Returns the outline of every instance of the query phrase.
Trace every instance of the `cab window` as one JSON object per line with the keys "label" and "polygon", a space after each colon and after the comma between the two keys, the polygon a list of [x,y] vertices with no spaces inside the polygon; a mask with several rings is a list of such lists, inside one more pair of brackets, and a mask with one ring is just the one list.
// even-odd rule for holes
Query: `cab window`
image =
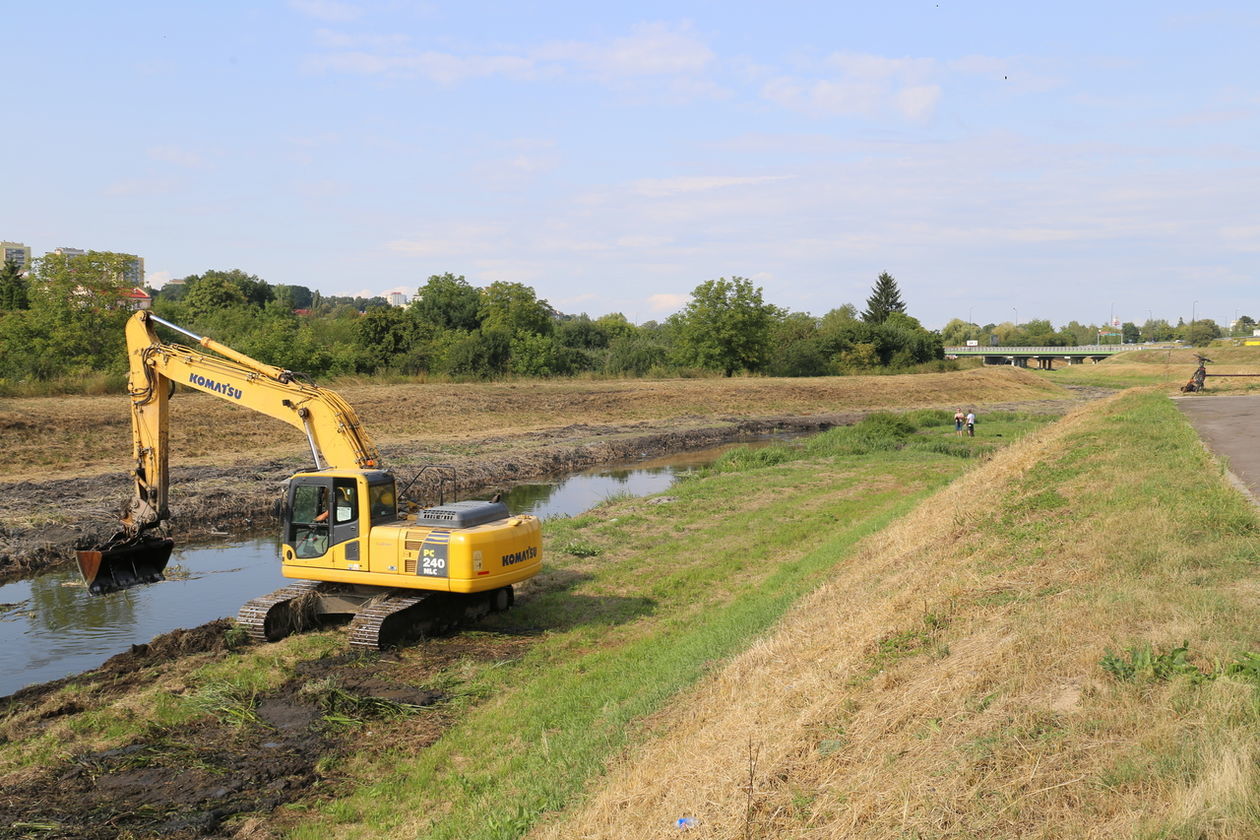
{"label": "cab window", "polygon": [[397,518],[397,510],[394,483],[369,485],[369,502],[372,521],[378,521],[385,519],[393,520]]}
{"label": "cab window", "polygon": [[328,542],[329,495],[328,487],[321,485],[297,485],[293,490],[291,534],[289,536],[295,552],[296,556],[306,558],[322,556],[327,550]]}

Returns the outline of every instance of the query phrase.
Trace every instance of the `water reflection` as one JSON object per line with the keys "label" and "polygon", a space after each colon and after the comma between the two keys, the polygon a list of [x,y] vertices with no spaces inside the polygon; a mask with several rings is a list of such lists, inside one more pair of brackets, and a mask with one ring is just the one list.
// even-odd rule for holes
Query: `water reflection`
{"label": "water reflection", "polygon": [[218,546],[176,548],[164,582],[102,596],[90,596],[76,570],[60,569],[36,578],[0,586],[0,695],[6,695],[22,687],[94,668],[111,656],[178,627],[192,627],[231,614],[247,599],[283,585],[274,539],[261,539]]}
{"label": "water reflection", "polygon": [[[263,538],[213,546],[176,547],[164,582],[102,596],[90,596],[76,571],[62,569],[33,579],[0,586],[0,697],[28,685],[92,669],[111,656],[178,627],[193,627],[221,617],[234,615],[243,602],[285,584],[280,574],[276,538]],[[517,485],[504,496],[512,513],[531,513],[541,518],[578,515],[613,495],[645,495],[666,491],[680,475],[708,464],[734,444],[582,472],[552,482]]]}

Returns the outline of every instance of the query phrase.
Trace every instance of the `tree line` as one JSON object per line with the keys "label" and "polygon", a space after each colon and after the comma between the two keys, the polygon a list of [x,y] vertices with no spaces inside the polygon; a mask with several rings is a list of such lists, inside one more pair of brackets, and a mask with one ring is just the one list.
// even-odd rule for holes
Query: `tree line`
{"label": "tree line", "polygon": [[[766,303],[761,288],[741,276],[707,281],[696,286],[683,310],[663,320],[634,325],[620,312],[597,317],[559,312],[525,283],[495,282],[481,288],[452,273],[429,276],[405,307],[390,306],[385,299],[325,296],[304,286],[271,284],[241,270],[210,270],[166,285],[152,294],[155,314],[265,362],[316,376],[399,374],[474,379],[507,376],[652,376],[760,374],[774,376],[817,376],[944,365],[941,338],[908,314],[893,276],[881,273],[863,311],[847,303],[819,317]],[[79,256],[48,255],[35,260],[28,276],[7,265],[0,273],[0,386],[104,374],[121,383],[126,367],[123,325],[132,312],[125,303],[124,254],[93,253]]]}
{"label": "tree line", "polygon": [[1014,346],[1076,346],[1096,344],[1135,344],[1145,342],[1162,342],[1181,341],[1192,346],[1202,346],[1228,334],[1234,337],[1250,337],[1258,324],[1250,316],[1242,315],[1235,322],[1231,330],[1224,329],[1211,319],[1196,319],[1189,324],[1180,318],[1175,325],[1164,319],[1148,319],[1141,325],[1126,321],[1118,328],[1082,324],[1074,320],[1057,330],[1049,320],[1035,319],[1019,324],[1011,323],[977,325],[955,317],[940,330],[944,346],[962,346],[972,339],[981,345]]}

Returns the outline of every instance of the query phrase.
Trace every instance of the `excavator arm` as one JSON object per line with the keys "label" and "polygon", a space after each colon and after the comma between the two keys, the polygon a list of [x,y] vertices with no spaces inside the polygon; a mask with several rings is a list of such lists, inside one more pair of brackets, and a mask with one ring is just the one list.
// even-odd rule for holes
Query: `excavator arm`
{"label": "excavator arm", "polygon": [[[305,380],[303,375],[259,362],[207,337],[199,336],[143,310],[128,320],[126,331],[129,365],[128,392],[131,402],[135,494],[122,520],[123,530],[104,544],[79,552],[79,566],[92,592],[105,592],[160,578],[173,542],[144,534],[169,517],[169,400],[176,382],[291,424],[306,434],[317,469],[369,469],[379,467],[379,455],[352,407],[336,393]],[[198,342],[196,348],[160,341],[154,325],[161,324]]]}

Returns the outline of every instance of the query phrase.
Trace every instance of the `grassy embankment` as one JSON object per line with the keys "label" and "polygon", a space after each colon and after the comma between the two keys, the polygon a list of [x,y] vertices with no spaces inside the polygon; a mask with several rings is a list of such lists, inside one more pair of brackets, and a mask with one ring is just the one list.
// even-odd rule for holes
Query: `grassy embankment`
{"label": "grassy embankment", "polygon": [[[1190,379],[1198,365],[1197,353],[1214,360],[1207,366],[1208,374],[1225,374],[1260,373],[1260,347],[1209,347],[1199,348],[1131,350],[1111,357],[1098,364],[1069,365],[1060,362],[1052,372],[1035,372],[1049,381],[1062,385],[1082,385],[1113,388],[1155,386],[1168,391],[1176,391]],[[1211,393],[1253,393],[1260,390],[1260,377],[1208,377],[1207,386]]]}
{"label": "grassy embankment", "polygon": [[885,838],[890,837],[1252,838],[1260,836],[1260,644],[1256,509],[1231,487],[1174,406],[1161,394],[1132,392],[1086,409],[1006,450],[873,538],[758,643],[658,717],[653,739],[628,752],[586,799],[531,837],[636,838],[662,836],[677,817],[692,817],[701,837]]}
{"label": "grassy embankment", "polygon": [[[645,737],[648,719],[674,697],[768,629],[799,597],[826,579],[859,539],[883,527],[976,462],[971,456],[988,453],[1046,419],[987,416],[976,439],[955,439],[945,411],[911,414],[910,421],[879,418],[817,436],[806,443],[730,454],[706,477],[682,482],[667,500],[621,500],[586,516],[547,523],[548,569],[515,611],[485,624],[546,629],[521,657],[507,662],[462,662],[433,679],[433,685],[455,698],[435,713],[455,724],[435,745],[418,751],[408,746],[416,720],[375,721],[348,756],[324,767],[331,802],[289,809],[282,819],[298,837],[358,836],[511,837],[528,829],[543,813],[565,807],[623,748]],[[68,756],[156,738],[209,716],[257,727],[251,708],[264,696],[294,676],[299,662],[340,650],[341,634],[325,632],[245,651],[200,667],[166,669],[143,689],[103,700],[75,685],[66,686],[37,707],[18,710],[4,726],[0,770],[8,779],[44,772]],[[45,712],[69,706],[83,709],[44,725]],[[423,645],[402,652],[422,659]]]}

